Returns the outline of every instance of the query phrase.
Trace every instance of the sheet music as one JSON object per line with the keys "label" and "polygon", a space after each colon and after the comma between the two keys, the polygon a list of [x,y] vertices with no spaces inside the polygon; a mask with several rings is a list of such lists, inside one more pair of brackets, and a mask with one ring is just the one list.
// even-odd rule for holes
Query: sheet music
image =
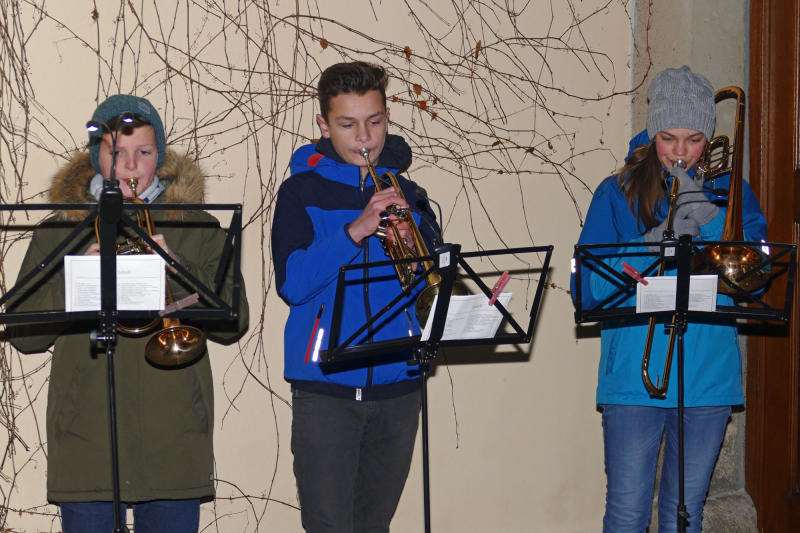
{"label": "sheet music", "polygon": [[[646,277],[647,285],[637,283],[636,313],[644,313],[675,310],[677,282],[677,276],[661,276],[659,277]],[[716,300],[718,276],[710,273],[710,275],[691,275],[690,280],[690,285],[688,311],[716,312]]]}
{"label": "sheet music", "polygon": [[[451,295],[442,341],[443,340],[493,338],[502,320],[503,316],[495,306],[489,306],[487,297],[481,293],[477,295]],[[438,299],[438,294],[434,299],[430,314],[422,334],[421,340],[425,341],[429,339],[433,323],[434,310]],[[503,292],[496,298],[507,308],[512,296],[512,292]]]}
{"label": "sheet music", "polygon": [[[117,310],[163,310],[165,305],[165,262],[158,254],[145,254],[141,255],[117,255]],[[78,256],[66,255],[64,259],[65,291],[65,308],[66,312],[77,311],[95,311],[101,309],[100,274],[100,256]]]}

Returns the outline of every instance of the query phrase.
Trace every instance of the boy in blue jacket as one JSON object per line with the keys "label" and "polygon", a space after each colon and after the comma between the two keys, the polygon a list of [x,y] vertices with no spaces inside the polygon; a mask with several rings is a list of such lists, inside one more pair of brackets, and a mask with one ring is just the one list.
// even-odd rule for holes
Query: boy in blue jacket
{"label": "boy in blue jacket", "polygon": [[[320,114],[316,117],[322,136],[318,143],[300,147],[291,158],[291,176],[279,188],[272,231],[272,248],[278,292],[291,308],[284,335],[285,377],[291,384],[293,404],[292,448],[303,526],[308,531],[388,531],[409,470],[418,423],[420,396],[418,367],[406,365],[412,353],[384,354],[358,366],[326,368],[319,363],[318,350],[327,347],[339,266],[386,260],[381,240],[375,236],[381,213],[393,204],[411,208],[424,237],[431,241],[437,225],[426,200],[420,197],[414,183],[398,174],[402,194],[391,186],[376,192],[361,150],[365,148],[379,176],[388,169],[397,174],[411,165],[411,149],[401,137],[387,134],[389,118],[385,93],[388,79],[383,68],[363,62],[334,64],[323,72],[318,83]],[[392,266],[351,271],[345,290],[340,339],[348,337],[402,291]],[[356,341],[355,345],[419,334],[419,325],[413,313],[413,295],[404,299]],[[399,226],[400,238],[409,238],[407,223]]]}

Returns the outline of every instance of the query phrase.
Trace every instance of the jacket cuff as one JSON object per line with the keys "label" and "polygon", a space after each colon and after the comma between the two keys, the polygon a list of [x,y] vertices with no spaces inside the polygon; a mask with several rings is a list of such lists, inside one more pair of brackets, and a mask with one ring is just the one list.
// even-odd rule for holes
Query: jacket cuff
{"label": "jacket cuff", "polygon": [[344,232],[347,238],[354,246],[358,247],[362,247],[362,242],[364,241],[358,242],[356,241],[351,237],[349,233],[349,229],[350,223],[346,223],[343,227]]}

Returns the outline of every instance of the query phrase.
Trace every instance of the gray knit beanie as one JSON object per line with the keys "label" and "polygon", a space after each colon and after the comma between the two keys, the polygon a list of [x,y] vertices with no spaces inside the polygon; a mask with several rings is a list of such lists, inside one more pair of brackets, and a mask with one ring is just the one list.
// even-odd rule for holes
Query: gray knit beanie
{"label": "gray knit beanie", "polygon": [[[102,123],[106,123],[111,119],[127,112],[136,114],[147,120],[154,129],[158,155],[158,159],[156,168],[160,168],[163,162],[166,145],[164,128],[159,114],[147,99],[131,95],[118,94],[108,98],[97,107],[90,120]],[[102,138],[102,131],[89,132],[89,148],[92,165],[97,172],[101,172],[99,161],[99,150]]]}
{"label": "gray knit beanie", "polygon": [[649,103],[646,128],[651,139],[660,131],[673,128],[696,130],[704,134],[708,140],[712,138],[715,124],[715,104],[713,87],[703,75],[692,73],[688,66],[683,66],[678,69],[665,69],[655,75],[650,84],[648,91],[648,99]]}

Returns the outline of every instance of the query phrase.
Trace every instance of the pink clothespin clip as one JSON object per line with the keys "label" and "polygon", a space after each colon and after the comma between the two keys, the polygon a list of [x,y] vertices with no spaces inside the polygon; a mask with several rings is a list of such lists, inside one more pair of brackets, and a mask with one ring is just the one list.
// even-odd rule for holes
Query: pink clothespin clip
{"label": "pink clothespin clip", "polygon": [[506,269],[503,273],[498,280],[494,285],[492,291],[492,296],[488,302],[488,306],[493,306],[499,295],[505,287],[508,282],[509,282],[510,278],[508,271]]}
{"label": "pink clothespin clip", "polygon": [[648,285],[648,281],[644,279],[638,271],[625,262],[622,262],[623,268],[623,273],[624,273],[633,278],[644,285]]}

